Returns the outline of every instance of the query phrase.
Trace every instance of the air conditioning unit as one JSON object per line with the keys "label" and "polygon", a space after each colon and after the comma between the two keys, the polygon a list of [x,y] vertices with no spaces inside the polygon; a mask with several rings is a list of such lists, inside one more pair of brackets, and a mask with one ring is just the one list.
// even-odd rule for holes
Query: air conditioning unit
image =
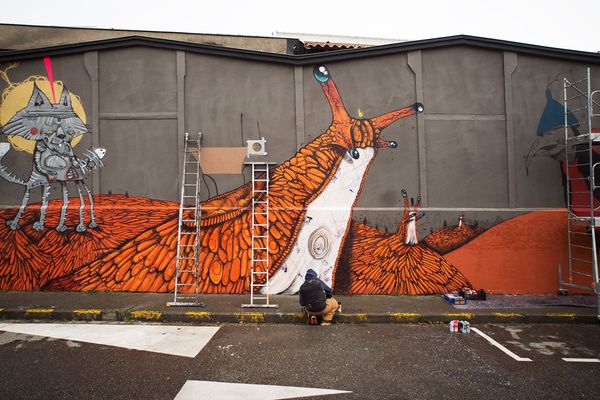
{"label": "air conditioning unit", "polygon": [[264,137],[259,140],[247,140],[247,157],[254,156],[263,156],[267,155],[266,148],[266,140]]}

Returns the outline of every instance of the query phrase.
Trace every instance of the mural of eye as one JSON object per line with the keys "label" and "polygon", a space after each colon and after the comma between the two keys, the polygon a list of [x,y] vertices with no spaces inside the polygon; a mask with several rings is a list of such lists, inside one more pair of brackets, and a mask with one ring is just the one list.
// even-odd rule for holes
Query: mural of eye
{"label": "mural of eye", "polygon": [[398,146],[396,141],[390,141],[389,147],[392,148],[397,148],[397,146]]}
{"label": "mural of eye", "polygon": [[329,81],[330,77],[329,72],[327,68],[323,66],[318,66],[313,69],[313,74],[316,80],[323,83]]}
{"label": "mural of eye", "polygon": [[354,149],[350,149],[349,153],[353,159],[357,159],[361,156],[360,155],[357,149],[353,148]]}
{"label": "mural of eye", "polygon": [[321,259],[325,257],[330,252],[332,240],[330,238],[330,233],[326,229],[321,227],[317,229],[310,235],[308,243],[309,249],[310,254],[316,259]]}

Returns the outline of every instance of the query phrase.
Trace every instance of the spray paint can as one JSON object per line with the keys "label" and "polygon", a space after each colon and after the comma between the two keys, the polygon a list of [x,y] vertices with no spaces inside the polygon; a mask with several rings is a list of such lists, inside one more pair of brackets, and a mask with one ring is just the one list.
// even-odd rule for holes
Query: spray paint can
{"label": "spray paint can", "polygon": [[454,332],[454,320],[451,320],[449,323],[449,332]]}
{"label": "spray paint can", "polygon": [[459,322],[458,320],[454,320],[454,332],[459,332]]}

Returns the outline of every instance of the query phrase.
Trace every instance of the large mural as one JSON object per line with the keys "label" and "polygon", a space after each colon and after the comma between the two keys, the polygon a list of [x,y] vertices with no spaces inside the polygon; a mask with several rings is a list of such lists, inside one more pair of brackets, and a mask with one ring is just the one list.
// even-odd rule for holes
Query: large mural
{"label": "large mural", "polygon": [[[22,178],[8,166],[0,164],[0,176],[25,192],[20,207],[0,210],[0,290],[134,291],[145,292],[170,292],[174,290],[177,246],[178,203],[118,194],[92,195],[85,181],[94,170],[103,166],[103,158],[109,149],[89,149],[78,156],[73,149],[89,131],[81,100],[61,82],[52,80],[51,63],[46,60],[46,77],[34,76],[15,84],[10,81],[7,69],[0,76],[8,83],[0,107],[0,139],[9,141],[0,143],[0,163],[9,151],[24,151],[31,155],[31,173],[29,178]],[[420,240],[418,231],[420,198],[411,205],[406,191],[402,191],[404,211],[396,232],[389,233],[351,219],[372,164],[380,151],[397,148],[399,144],[381,137],[384,129],[400,119],[424,112],[424,105],[416,103],[370,118],[354,117],[349,114],[327,66],[318,66],[313,69],[314,80],[321,88],[331,110],[331,121],[326,130],[270,172],[269,251],[270,292],[292,294],[297,292],[309,267],[340,294],[434,294],[478,284],[469,254],[460,252],[470,244],[493,236],[476,225],[469,225],[462,214],[456,216],[458,225],[441,227]],[[203,293],[245,293],[249,292],[252,243],[251,182],[202,202],[201,243],[198,280]],[[51,188],[58,183],[62,190],[62,199],[50,200]],[[31,195],[38,186],[41,190],[41,202],[28,206]],[[69,198],[68,182],[76,186],[78,197]],[[189,284],[197,277],[184,273],[180,282]],[[266,247],[259,237],[254,244],[256,248]],[[84,212],[86,206],[90,212],[86,223]],[[184,222],[183,230],[195,230]]]}

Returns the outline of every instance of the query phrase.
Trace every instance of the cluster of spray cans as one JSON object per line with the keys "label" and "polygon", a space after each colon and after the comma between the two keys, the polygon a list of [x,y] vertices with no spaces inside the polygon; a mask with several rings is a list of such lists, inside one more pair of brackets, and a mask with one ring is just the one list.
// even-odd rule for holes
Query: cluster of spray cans
{"label": "cluster of spray cans", "polygon": [[451,332],[470,333],[470,321],[453,320],[449,322],[449,331]]}

